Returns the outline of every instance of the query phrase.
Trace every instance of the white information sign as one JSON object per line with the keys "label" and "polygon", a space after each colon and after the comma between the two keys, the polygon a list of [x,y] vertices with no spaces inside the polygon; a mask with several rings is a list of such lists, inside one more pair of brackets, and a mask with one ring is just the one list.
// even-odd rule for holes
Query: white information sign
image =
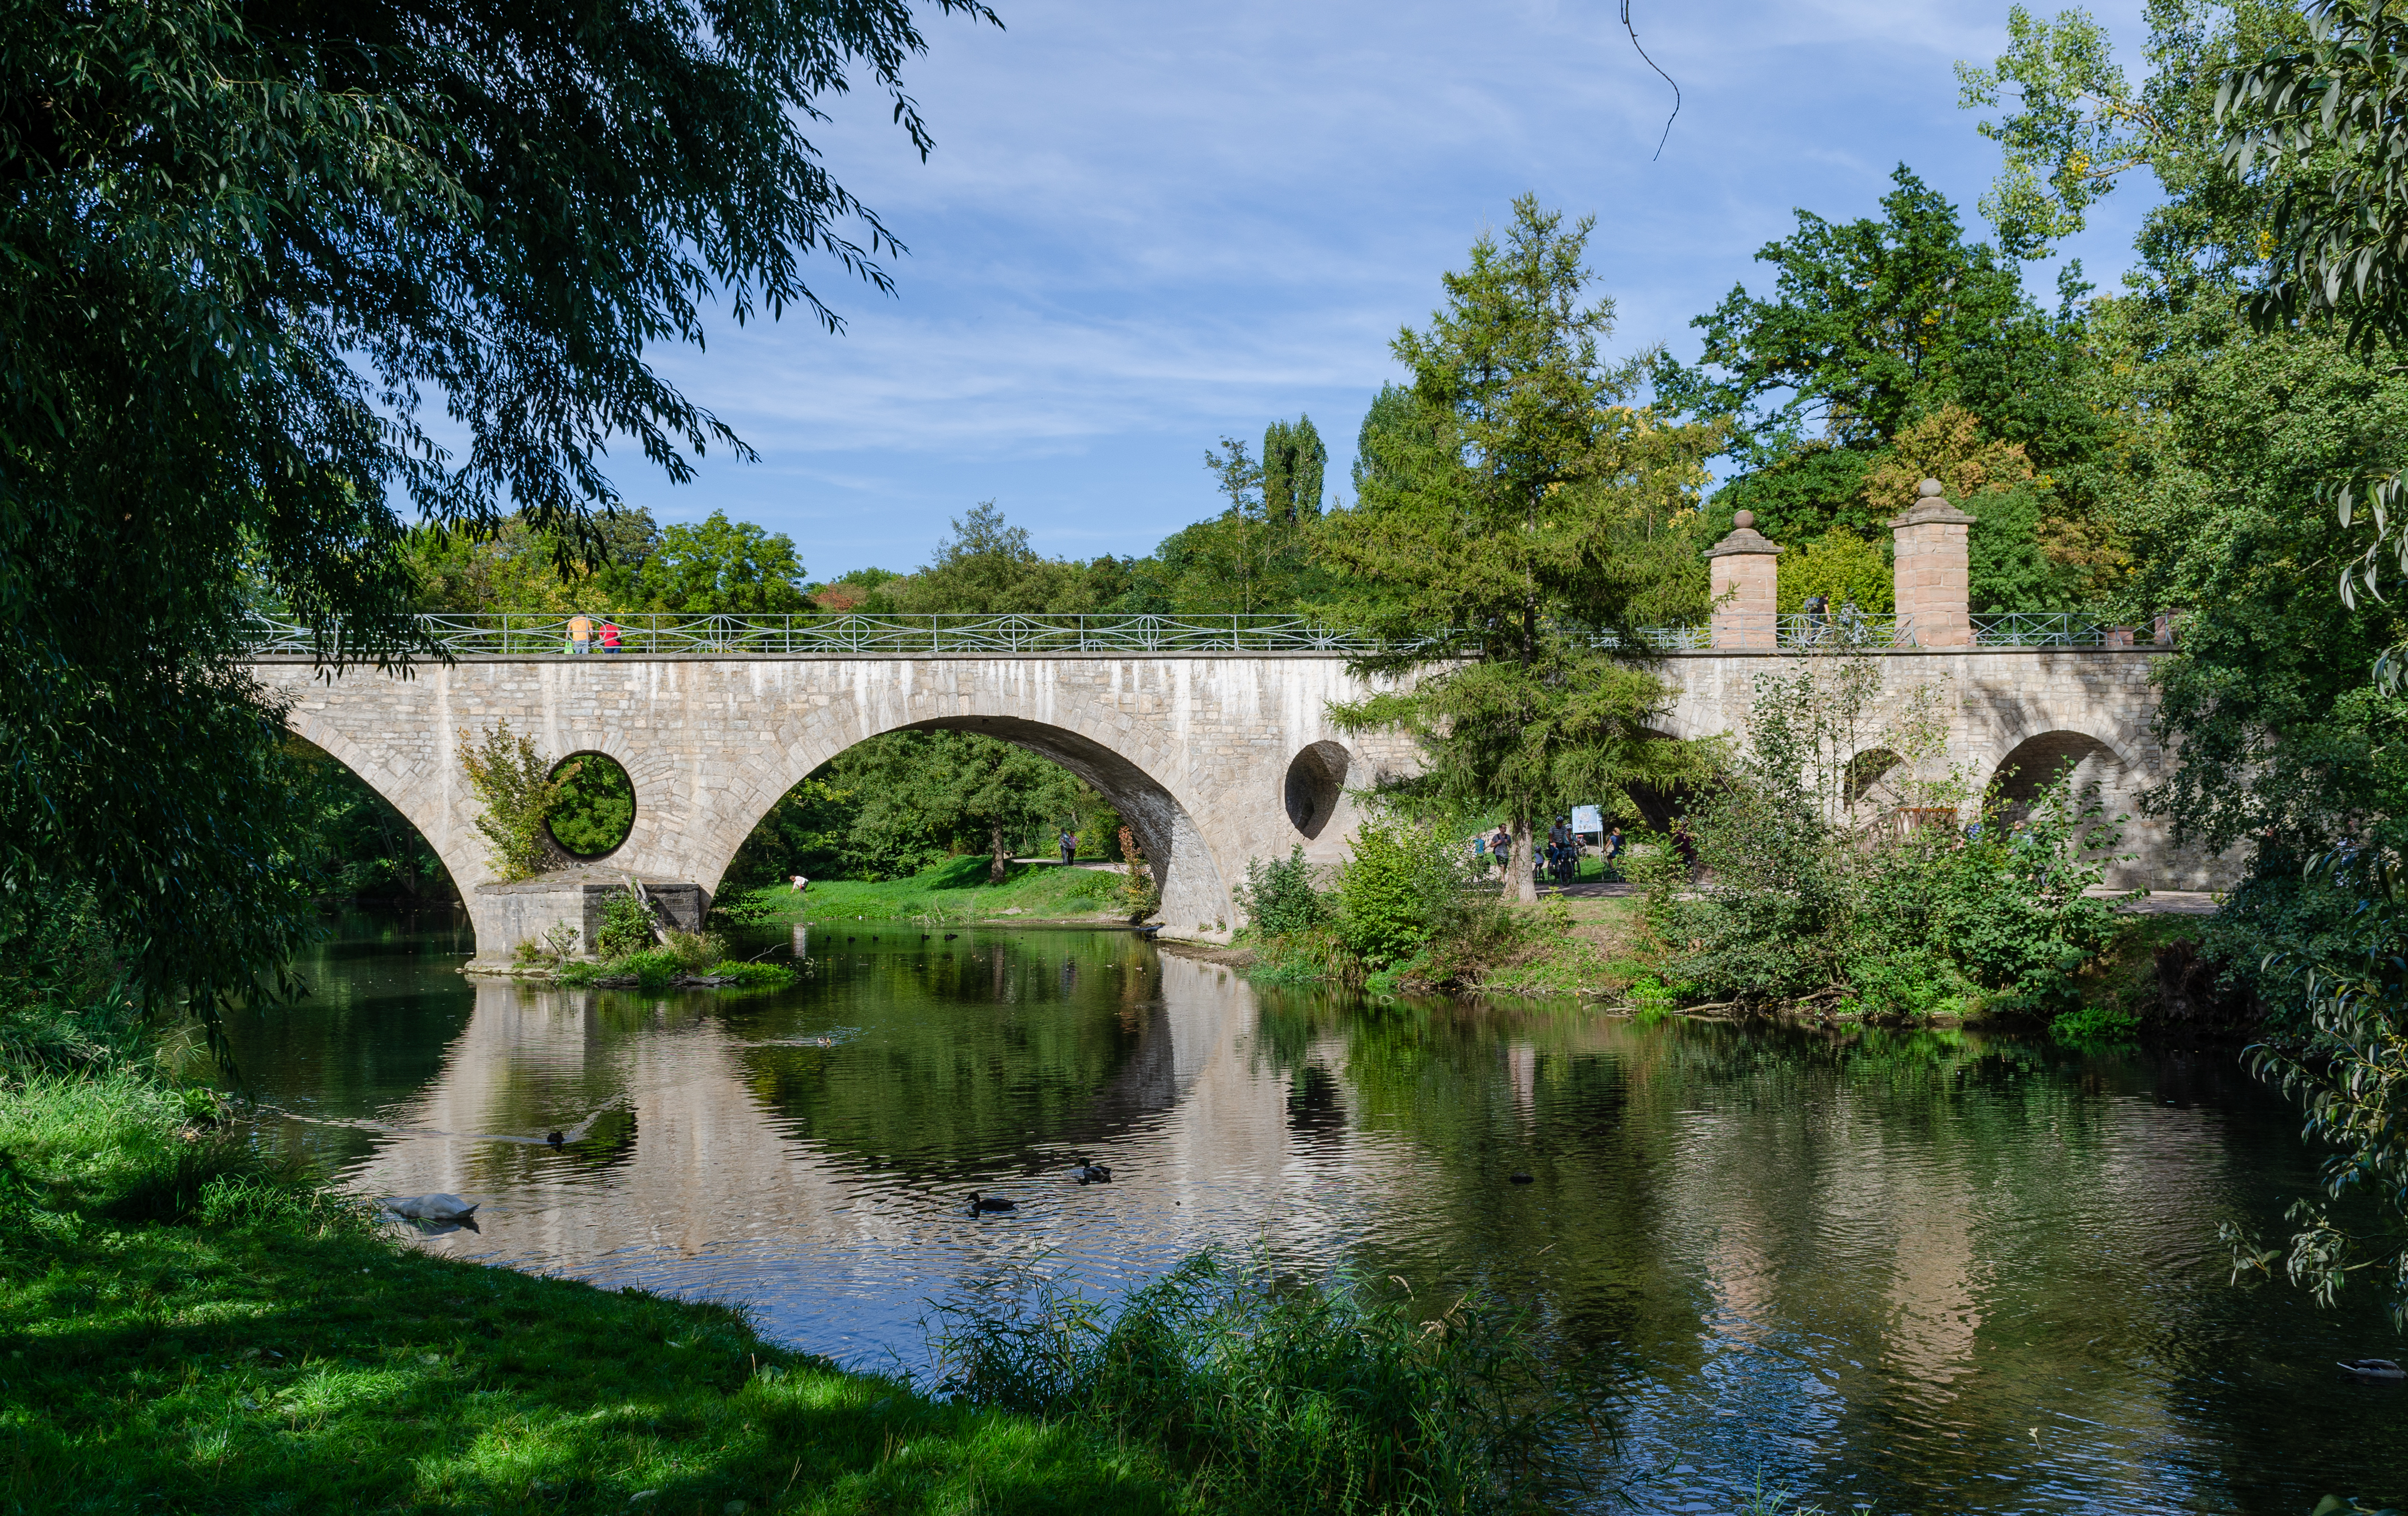
{"label": "white information sign", "polygon": [[1572,809],[1571,831],[1580,834],[1602,834],[1603,828],[1600,807],[1596,805],[1576,805]]}

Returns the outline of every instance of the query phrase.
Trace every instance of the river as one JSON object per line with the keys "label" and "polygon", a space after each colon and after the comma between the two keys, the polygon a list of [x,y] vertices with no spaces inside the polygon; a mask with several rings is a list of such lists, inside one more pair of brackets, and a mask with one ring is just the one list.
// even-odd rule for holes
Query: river
{"label": "river", "polygon": [[[2408,1490],[2402,1388],[2349,1380],[2333,1361],[2401,1349],[2371,1291],[2326,1311],[2286,1287],[2233,1288],[2214,1227],[2230,1217],[2279,1235],[2283,1207],[2313,1180],[2292,1110],[2241,1072],[2229,1052],[2094,1056],[1967,1033],[1825,1035],[1671,1019],[1644,1026],[1542,1001],[1477,1006],[1268,989],[1120,934],[928,929],[902,922],[820,922],[810,931],[810,977],[785,994],[562,992],[461,978],[466,936],[442,921],[350,916],[303,966],[308,1000],[237,1017],[233,1046],[274,1139],[317,1154],[363,1194],[452,1191],[480,1202],[480,1228],[423,1239],[431,1251],[513,1267],[751,1305],[768,1336],[869,1369],[924,1367],[928,1303],[990,1300],[1045,1272],[1117,1291],[1208,1245],[1399,1277],[1425,1301],[1480,1285],[1533,1309],[1561,1357],[1625,1387],[1621,1470],[1641,1509],[1727,1512],[1758,1489],[1885,1512],[2236,1511],[2303,1516],[2320,1495]],[[1015,1199],[1010,1215],[967,1216],[971,1189]],[[1111,1166],[1110,1186],[1070,1182],[1074,1156]]]}

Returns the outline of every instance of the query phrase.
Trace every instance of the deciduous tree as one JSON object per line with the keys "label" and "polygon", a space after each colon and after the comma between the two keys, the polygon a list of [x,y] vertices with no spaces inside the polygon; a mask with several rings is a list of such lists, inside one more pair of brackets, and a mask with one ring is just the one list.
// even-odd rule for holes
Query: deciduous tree
{"label": "deciduous tree", "polygon": [[[838,314],[805,278],[809,254],[882,288],[896,238],[831,174],[806,133],[826,97],[860,80],[882,91],[916,148],[931,142],[901,72],[923,41],[907,5],[680,7],[606,2],[570,14],[513,0],[261,7],[222,0],[159,0],[146,5],[17,5],[0,16],[0,937],[13,937],[59,882],[87,884],[154,1001],[190,993],[198,1006],[257,982],[313,925],[289,844],[299,822],[277,779],[279,715],[241,672],[241,619],[254,589],[315,627],[330,658],[394,660],[414,652],[397,501],[436,521],[482,531],[518,510],[536,527],[575,540],[615,493],[601,459],[619,441],[679,479],[707,446],[745,453],[734,432],[654,371],[657,351],[701,339],[706,297],[740,322],[800,307],[834,325]],[[937,11],[988,16],[977,0],[933,0]]]}

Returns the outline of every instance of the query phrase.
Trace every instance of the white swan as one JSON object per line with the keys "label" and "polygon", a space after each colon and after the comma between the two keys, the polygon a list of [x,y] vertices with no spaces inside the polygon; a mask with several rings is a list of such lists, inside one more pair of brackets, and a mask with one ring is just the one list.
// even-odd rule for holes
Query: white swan
{"label": "white swan", "polygon": [[465,1203],[455,1194],[446,1193],[385,1198],[380,1203],[384,1209],[404,1219],[441,1222],[463,1222],[471,1217],[479,1206]]}

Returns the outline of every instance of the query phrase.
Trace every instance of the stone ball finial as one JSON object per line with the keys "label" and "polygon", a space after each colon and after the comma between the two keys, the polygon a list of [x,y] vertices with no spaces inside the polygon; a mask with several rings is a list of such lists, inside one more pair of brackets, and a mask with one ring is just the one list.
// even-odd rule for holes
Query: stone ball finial
{"label": "stone ball finial", "polygon": [[1736,528],[1743,530],[1753,528],[1756,518],[1751,510],[1742,509],[1736,512],[1734,520]]}
{"label": "stone ball finial", "polygon": [[1917,493],[1922,498],[1938,498],[1943,493],[1943,487],[1940,481],[1934,479],[1926,478],[1917,485]]}

